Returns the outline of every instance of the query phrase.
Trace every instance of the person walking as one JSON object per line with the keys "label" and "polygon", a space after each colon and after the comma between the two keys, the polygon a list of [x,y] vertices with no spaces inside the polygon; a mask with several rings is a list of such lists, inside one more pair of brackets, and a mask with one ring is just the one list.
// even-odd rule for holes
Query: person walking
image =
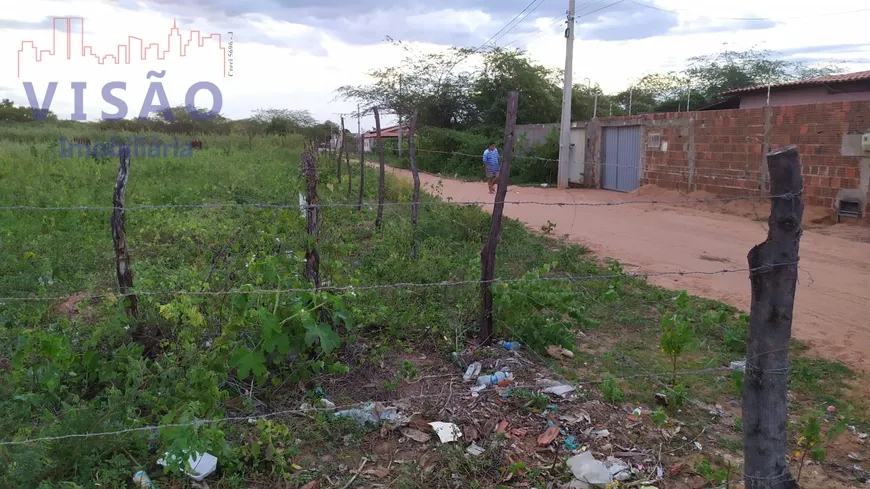
{"label": "person walking", "polygon": [[482,159],[484,166],[489,192],[491,194],[496,194],[495,185],[499,177],[500,166],[499,155],[494,143],[491,142],[488,148],[484,151]]}

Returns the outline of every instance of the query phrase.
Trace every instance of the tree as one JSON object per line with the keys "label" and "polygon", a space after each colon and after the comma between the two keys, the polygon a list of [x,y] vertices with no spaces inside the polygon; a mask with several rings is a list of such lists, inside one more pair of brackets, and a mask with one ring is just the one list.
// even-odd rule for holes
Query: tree
{"label": "tree", "polygon": [[46,109],[33,109],[29,107],[21,106],[16,107],[13,101],[5,97],[0,103],[0,122],[11,122],[20,123],[36,121],[35,113],[40,112],[45,112],[44,120],[57,121],[57,115]]}
{"label": "tree", "polygon": [[531,62],[522,51],[497,48],[484,53],[483,68],[477,73],[473,85],[474,92],[472,99],[479,115],[479,122],[486,126],[502,128],[506,111],[506,93],[513,91],[520,92],[521,101],[517,117],[517,124],[550,123],[558,121],[561,115],[561,90],[562,76],[561,72]]}

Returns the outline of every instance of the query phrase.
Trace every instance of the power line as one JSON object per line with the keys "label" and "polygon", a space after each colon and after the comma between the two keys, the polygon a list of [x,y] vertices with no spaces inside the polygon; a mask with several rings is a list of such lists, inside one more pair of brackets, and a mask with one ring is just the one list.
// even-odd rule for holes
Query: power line
{"label": "power line", "polygon": [[[702,15],[698,15],[697,17],[719,20],[752,21],[790,20],[794,20],[832,16],[847,15],[865,12],[870,12],[870,8],[865,8],[848,11],[824,13],[820,13],[803,16],[791,17],[777,17],[773,19],[761,17],[726,17]],[[667,9],[655,6],[656,5],[642,3],[636,0],[627,0],[635,5],[658,11],[675,14],[687,14],[690,12],[684,11],[680,11]]]}
{"label": "power line", "polygon": [[[593,10],[580,11],[579,13],[574,15],[575,23],[576,23],[578,19],[594,14],[625,2],[627,0],[618,0],[616,1]],[[517,49],[525,49],[531,41],[543,35],[548,34],[550,29],[557,24],[566,21],[561,17],[538,33],[535,33],[520,40],[528,39],[528,41],[524,43],[522,47],[517,46]],[[593,2],[585,6],[587,9],[596,2]]]}
{"label": "power line", "polygon": [[478,47],[473,50],[469,55],[478,52],[488,44],[506,29],[525,12],[530,8],[537,2],[542,2],[546,0],[532,0],[529,4],[510,21],[495,34],[482,44]]}
{"label": "power line", "polygon": [[508,34],[512,30],[518,26],[522,21],[527,19],[530,15],[542,5],[547,0],[541,0],[538,4],[523,17],[523,19],[512,27],[506,31],[500,36],[495,41],[496,44]]}

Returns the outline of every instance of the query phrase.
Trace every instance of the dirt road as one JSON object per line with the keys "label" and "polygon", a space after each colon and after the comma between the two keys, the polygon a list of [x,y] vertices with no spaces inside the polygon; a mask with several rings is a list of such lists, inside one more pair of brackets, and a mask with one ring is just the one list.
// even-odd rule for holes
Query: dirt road
{"label": "dirt road", "polygon": [[[627,271],[647,272],[678,271],[712,271],[748,267],[746,255],[752,247],[766,238],[766,224],[742,217],[677,206],[633,204],[608,207],[568,207],[521,205],[506,205],[504,215],[524,221],[532,229],[538,231],[548,221],[555,223],[554,235],[569,235],[569,239],[589,247],[600,257],[612,257],[620,260]],[[838,360],[859,371],[870,372],[870,244],[808,230],[803,233],[800,245],[800,270],[793,324],[793,336],[806,342],[822,357]],[[750,305],[750,285],[747,272],[715,275],[649,278],[654,283],[672,289],[686,289],[692,294],[722,301],[746,311]],[[585,189],[560,190],[535,187],[509,187],[507,201],[580,202],[606,202],[631,200],[639,197],[610,191]],[[420,174],[423,185],[443,182],[442,198],[450,197],[455,201],[491,200],[484,183],[469,183],[444,179],[428,174]],[[410,171],[390,169],[396,175],[410,179]],[[770,207],[766,201],[760,201],[758,207]]]}

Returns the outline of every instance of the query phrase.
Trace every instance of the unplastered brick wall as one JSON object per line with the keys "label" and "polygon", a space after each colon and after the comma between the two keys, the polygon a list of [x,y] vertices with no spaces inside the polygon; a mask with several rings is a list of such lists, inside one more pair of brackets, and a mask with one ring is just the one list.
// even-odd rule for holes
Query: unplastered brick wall
{"label": "unplastered brick wall", "polygon": [[[642,183],[691,192],[700,190],[723,196],[760,195],[769,192],[764,157],[766,150],[792,144],[797,145],[800,153],[806,204],[833,209],[841,189],[862,189],[861,156],[844,150],[844,138],[870,131],[870,100],[819,104],[731,110],[657,114],[642,116],[644,131]],[[870,207],[865,199],[865,219],[869,217]],[[661,140],[657,147],[649,143]]]}

